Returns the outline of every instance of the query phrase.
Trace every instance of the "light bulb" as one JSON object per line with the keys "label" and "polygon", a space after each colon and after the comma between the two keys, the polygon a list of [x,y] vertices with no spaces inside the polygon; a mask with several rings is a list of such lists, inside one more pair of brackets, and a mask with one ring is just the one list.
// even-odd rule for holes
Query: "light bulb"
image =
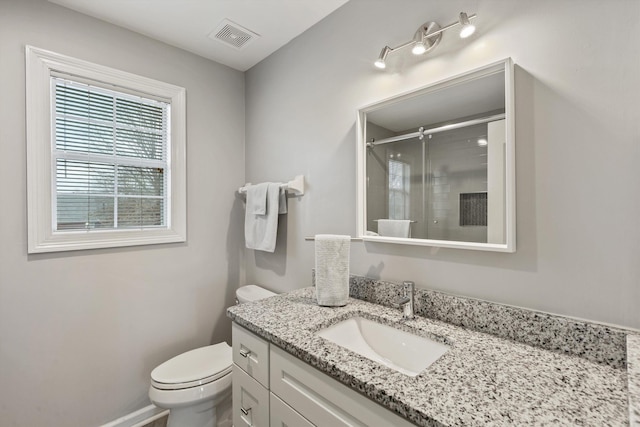
{"label": "light bulb", "polygon": [[379,57],[374,63],[375,66],[380,69],[385,69],[386,67],[386,58],[391,51],[391,50],[392,49],[387,46],[385,46],[380,53]]}
{"label": "light bulb", "polygon": [[487,146],[488,145],[488,141],[486,139],[482,138],[477,140],[477,145],[481,147]]}
{"label": "light bulb", "polygon": [[476,28],[473,24],[471,24],[469,19],[466,13],[462,12],[461,12],[459,16],[459,22],[461,26],[460,34],[459,34],[461,38],[466,38],[470,36],[474,33]]}
{"label": "light bulb", "polygon": [[475,31],[475,26],[471,24],[468,25],[463,27],[460,32],[460,37],[462,38],[466,38],[472,35]]}
{"label": "light bulb", "polygon": [[423,42],[419,42],[415,44],[412,49],[412,53],[415,55],[421,55],[425,53],[426,51],[426,47],[424,43]]}

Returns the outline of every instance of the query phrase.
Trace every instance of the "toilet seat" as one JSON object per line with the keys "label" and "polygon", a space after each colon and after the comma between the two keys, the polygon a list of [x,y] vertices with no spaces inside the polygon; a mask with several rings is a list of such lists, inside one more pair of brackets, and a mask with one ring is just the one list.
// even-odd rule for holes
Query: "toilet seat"
{"label": "toilet seat", "polygon": [[206,385],[232,373],[232,348],[224,342],[189,351],[173,358],[156,367],[151,373],[151,379],[152,387],[161,390],[179,390]]}
{"label": "toilet seat", "polygon": [[205,401],[210,400],[212,404],[216,405],[221,401],[227,398],[231,395],[233,375],[230,373],[216,380],[204,385],[188,388],[169,390],[164,390],[157,388],[152,385],[149,388],[149,397],[152,403],[161,408],[169,409],[182,408],[195,405]]}

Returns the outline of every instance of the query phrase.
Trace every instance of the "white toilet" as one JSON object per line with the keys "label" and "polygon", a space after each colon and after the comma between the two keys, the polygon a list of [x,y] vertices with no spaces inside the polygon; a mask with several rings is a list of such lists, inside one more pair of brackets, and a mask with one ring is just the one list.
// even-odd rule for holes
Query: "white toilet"
{"label": "white toilet", "polygon": [[[170,410],[167,427],[232,427],[232,374],[232,348],[223,342],[217,344],[192,350],[177,356],[156,367],[151,373],[150,399],[156,406]],[[255,285],[240,287],[236,292],[237,302],[242,303],[259,300],[277,294]]]}

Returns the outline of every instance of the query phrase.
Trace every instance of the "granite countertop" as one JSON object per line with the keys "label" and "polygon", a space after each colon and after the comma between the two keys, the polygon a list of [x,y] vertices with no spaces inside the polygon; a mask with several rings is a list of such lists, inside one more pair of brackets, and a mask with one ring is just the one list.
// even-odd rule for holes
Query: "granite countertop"
{"label": "granite countertop", "polygon": [[[565,354],[424,317],[417,317],[413,320],[402,320],[401,310],[352,298],[345,307],[330,308],[317,306],[314,287],[310,287],[258,301],[230,307],[226,313],[232,320],[323,372],[367,396],[374,401],[420,426],[542,425],[621,426],[634,422],[634,402],[630,406],[629,389],[638,385],[629,380],[624,367],[595,362],[573,354]],[[316,331],[355,315],[372,319],[424,336],[445,342],[451,349],[414,379],[354,353],[315,335]]]}

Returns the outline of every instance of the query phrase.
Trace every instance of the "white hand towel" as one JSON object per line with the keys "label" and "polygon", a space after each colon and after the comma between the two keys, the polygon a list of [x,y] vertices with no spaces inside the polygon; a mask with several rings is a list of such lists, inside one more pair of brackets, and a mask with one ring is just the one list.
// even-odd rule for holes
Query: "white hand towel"
{"label": "white hand towel", "polygon": [[[253,249],[269,252],[274,252],[276,243],[279,207],[280,184],[276,183],[267,183],[266,209],[264,215],[251,213],[248,201],[245,216],[245,232],[246,248]],[[249,186],[248,190],[252,189]]]}
{"label": "white hand towel", "polygon": [[347,304],[349,295],[349,278],[350,236],[338,235],[315,235],[315,260],[316,294],[318,304],[322,306],[343,306]]}
{"label": "white hand towel", "polygon": [[281,214],[286,214],[287,212],[287,190],[283,188],[279,188],[279,208],[278,213]]}
{"label": "white hand towel", "polygon": [[376,222],[378,222],[378,233],[380,236],[393,237],[401,237],[406,238],[410,237],[410,228],[411,220],[401,220],[381,219]]}
{"label": "white hand towel", "polygon": [[256,215],[266,215],[267,195],[268,183],[259,183],[261,184],[251,185],[247,187],[246,196],[246,211]]}

